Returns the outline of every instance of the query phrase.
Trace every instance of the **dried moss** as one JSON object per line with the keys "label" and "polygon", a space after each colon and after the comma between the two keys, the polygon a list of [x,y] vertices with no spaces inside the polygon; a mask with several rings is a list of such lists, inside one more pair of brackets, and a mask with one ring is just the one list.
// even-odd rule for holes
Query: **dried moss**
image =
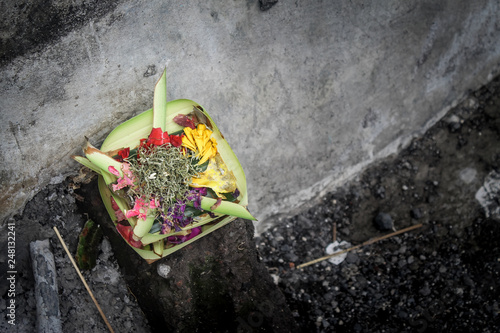
{"label": "dried moss", "polygon": [[182,154],[181,148],[169,146],[154,146],[149,148],[145,147],[139,147],[137,158],[129,158],[130,168],[137,177],[139,183],[128,191],[129,195],[148,198],[155,197],[162,201],[163,207],[168,207],[172,205],[179,199],[184,199],[185,194],[189,189],[189,184],[192,178],[196,176],[201,172],[201,168],[195,164],[199,161],[192,156]]}

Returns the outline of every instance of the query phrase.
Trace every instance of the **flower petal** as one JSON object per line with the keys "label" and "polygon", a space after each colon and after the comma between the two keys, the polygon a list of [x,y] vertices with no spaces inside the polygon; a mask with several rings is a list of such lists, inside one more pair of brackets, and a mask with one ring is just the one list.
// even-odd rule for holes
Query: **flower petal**
{"label": "flower petal", "polygon": [[141,241],[137,241],[133,239],[133,235],[132,228],[131,226],[125,226],[119,223],[115,225],[117,230],[128,243],[132,246],[136,248],[142,248],[143,245]]}
{"label": "flower petal", "polygon": [[175,147],[180,147],[183,141],[183,140],[181,135],[170,135],[170,143]]}
{"label": "flower petal", "polygon": [[118,152],[118,156],[120,157],[121,161],[122,161],[127,158],[129,157],[130,153],[130,148],[128,147],[123,149],[119,151]]}
{"label": "flower petal", "polygon": [[113,166],[108,166],[108,171],[112,174],[118,177],[120,177],[120,174],[117,169]]}
{"label": "flower petal", "polygon": [[196,127],[192,119],[188,116],[183,114],[179,114],[173,118],[173,121],[177,124],[181,126],[186,127],[193,129],[197,128]]}

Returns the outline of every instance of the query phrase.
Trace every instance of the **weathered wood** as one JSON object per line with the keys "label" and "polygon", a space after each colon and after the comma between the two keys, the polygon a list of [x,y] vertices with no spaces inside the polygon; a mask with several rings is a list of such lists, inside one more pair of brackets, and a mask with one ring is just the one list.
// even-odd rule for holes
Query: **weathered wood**
{"label": "weathered wood", "polygon": [[54,257],[50,249],[49,239],[42,241],[38,240],[30,243],[30,252],[35,282],[35,293],[37,313],[37,330],[41,333],[62,333],[62,327],[60,317],[59,300]]}
{"label": "weathered wood", "polygon": [[239,219],[191,244],[167,257],[149,265],[127,245],[117,233],[104,208],[97,190],[97,186],[94,182],[89,185],[83,186],[80,193],[85,199],[81,207],[93,220],[101,224],[104,233],[110,240],[116,257],[121,267],[126,281],[148,319],[153,331],[164,332],[186,332],[201,331],[224,332],[298,332],[297,326],[281,292],[273,282],[265,266],[260,260],[253,240],[254,228],[252,222]]}

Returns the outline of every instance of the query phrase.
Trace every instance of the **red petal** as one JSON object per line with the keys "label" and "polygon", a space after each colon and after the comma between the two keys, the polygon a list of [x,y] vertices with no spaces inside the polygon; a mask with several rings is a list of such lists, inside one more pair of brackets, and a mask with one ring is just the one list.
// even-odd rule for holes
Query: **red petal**
{"label": "red petal", "polygon": [[130,153],[130,148],[128,147],[126,148],[125,148],[119,151],[118,154],[120,156],[122,160],[128,157],[129,157]]}
{"label": "red petal", "polygon": [[162,143],[161,142],[162,146],[164,144],[170,143],[170,136],[169,136],[167,131],[166,130],[163,134]]}
{"label": "red petal", "polygon": [[116,226],[117,230],[128,243],[132,246],[136,248],[142,248],[142,246],[143,246],[141,241],[135,241],[133,238],[132,226],[125,226],[119,223]]}
{"label": "red petal", "polygon": [[118,177],[120,177],[120,175],[117,169],[113,166],[108,166],[108,171],[112,174]]}
{"label": "red petal", "polygon": [[129,241],[129,244],[134,247],[137,248],[141,249],[143,246],[142,242],[140,241],[136,241],[131,238]]}
{"label": "red petal", "polygon": [[173,120],[174,122],[179,125],[185,127],[190,127],[191,129],[195,129],[196,127],[192,119],[190,119],[187,115],[181,114],[180,114],[173,118]]}
{"label": "red petal", "polygon": [[153,128],[148,138],[147,143],[148,144],[156,145],[158,146],[163,145],[170,142],[169,136],[167,132],[162,132],[161,128]]}
{"label": "red petal", "polygon": [[112,196],[110,198],[112,207],[114,211],[118,210],[119,208],[116,202]]}
{"label": "red petal", "polygon": [[117,231],[119,232],[122,237],[126,240],[128,240],[131,234],[132,228],[131,230],[131,226],[125,226],[119,223],[117,223],[116,226]]}
{"label": "red petal", "polygon": [[175,147],[180,147],[182,143],[182,135],[170,135],[170,143]]}
{"label": "red petal", "polygon": [[152,128],[152,130],[148,138],[150,139],[154,139],[161,140],[162,138],[163,133],[161,129],[162,128]]}

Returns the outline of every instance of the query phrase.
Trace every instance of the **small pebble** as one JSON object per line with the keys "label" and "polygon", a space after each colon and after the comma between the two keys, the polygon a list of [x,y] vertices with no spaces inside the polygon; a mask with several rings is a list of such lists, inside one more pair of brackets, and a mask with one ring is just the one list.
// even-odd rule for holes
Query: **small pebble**
{"label": "small pebble", "polygon": [[158,264],[157,269],[157,274],[164,278],[167,278],[171,270],[171,267],[165,264]]}
{"label": "small pebble", "polygon": [[392,217],[388,214],[383,212],[379,212],[375,218],[374,221],[376,228],[382,231],[391,230],[394,228]]}
{"label": "small pebble", "polygon": [[421,209],[419,208],[413,208],[410,213],[410,214],[413,219],[417,219],[417,220],[422,218],[423,217],[423,213]]}

